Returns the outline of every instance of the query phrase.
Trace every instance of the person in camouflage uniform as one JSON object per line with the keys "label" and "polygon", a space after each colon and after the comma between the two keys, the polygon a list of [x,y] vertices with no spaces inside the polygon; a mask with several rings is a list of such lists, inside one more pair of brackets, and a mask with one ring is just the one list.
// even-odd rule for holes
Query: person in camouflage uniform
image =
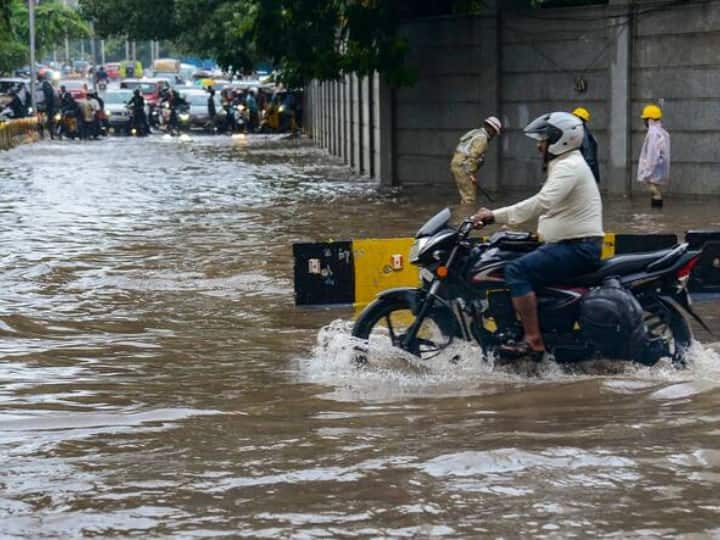
{"label": "person in camouflage uniform", "polygon": [[485,119],[483,128],[474,129],[464,134],[460,139],[451,162],[451,171],[455,179],[461,199],[462,204],[472,204],[476,202],[477,186],[476,171],[484,163],[484,157],[489,141],[501,132],[502,126],[500,120],[493,115]]}

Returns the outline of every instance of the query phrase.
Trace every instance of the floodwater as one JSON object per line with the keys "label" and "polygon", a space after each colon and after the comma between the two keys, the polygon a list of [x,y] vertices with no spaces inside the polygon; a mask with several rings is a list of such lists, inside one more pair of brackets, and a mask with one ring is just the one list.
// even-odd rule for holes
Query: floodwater
{"label": "floodwater", "polygon": [[[351,365],[348,331],[353,314],[346,309],[300,309],[293,307],[292,242],[411,235],[430,214],[456,201],[452,190],[381,192],[303,141],[193,137],[190,142],[157,137],[144,140],[114,139],[91,143],[45,142],[1,154],[0,181],[0,538],[140,537],[145,538],[395,538],[544,537],[720,535],[720,349],[712,336],[699,332],[688,370],[594,367],[572,374],[548,362],[534,375],[492,367],[472,348],[461,349],[457,365],[440,357],[423,366],[381,362],[359,371]],[[695,226],[720,228],[717,201],[669,201],[664,212],[651,212],[646,200],[608,202],[607,229],[619,232],[680,232]],[[712,327],[720,331],[720,308],[701,306]]]}

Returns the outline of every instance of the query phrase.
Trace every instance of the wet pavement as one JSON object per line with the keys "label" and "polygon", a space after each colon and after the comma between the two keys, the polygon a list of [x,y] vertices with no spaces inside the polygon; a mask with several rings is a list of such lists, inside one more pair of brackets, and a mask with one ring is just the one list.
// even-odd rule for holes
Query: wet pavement
{"label": "wet pavement", "polygon": [[[720,535],[720,412],[720,358],[714,338],[699,331],[688,370],[594,365],[572,374],[549,362],[533,377],[483,363],[477,350],[461,348],[459,364],[440,357],[423,367],[386,361],[359,371],[351,365],[348,332],[352,313],[346,309],[297,309],[293,305],[291,244],[299,241],[411,235],[435,210],[456,203],[453,190],[381,192],[304,141],[193,136],[189,142],[155,136],[148,139],[110,139],[93,143],[44,142],[2,154],[0,164],[0,456],[0,538],[150,537],[321,538],[546,537]],[[668,201],[664,212],[650,211],[647,201],[614,200],[607,204],[606,229],[618,232],[680,232],[693,227],[720,228],[716,201]],[[712,328],[720,330],[720,308],[712,303],[701,307]]]}

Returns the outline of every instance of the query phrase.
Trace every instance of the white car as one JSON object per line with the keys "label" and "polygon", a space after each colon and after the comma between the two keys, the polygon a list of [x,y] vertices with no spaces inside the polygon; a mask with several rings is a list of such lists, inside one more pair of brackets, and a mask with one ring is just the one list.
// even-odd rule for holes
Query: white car
{"label": "white car", "polygon": [[[108,120],[109,125],[115,132],[122,131],[127,131],[129,127],[130,114],[126,104],[133,98],[133,91],[126,89],[110,89],[105,92],[103,97],[105,105],[105,110]],[[146,103],[145,113],[149,116],[149,108]]]}

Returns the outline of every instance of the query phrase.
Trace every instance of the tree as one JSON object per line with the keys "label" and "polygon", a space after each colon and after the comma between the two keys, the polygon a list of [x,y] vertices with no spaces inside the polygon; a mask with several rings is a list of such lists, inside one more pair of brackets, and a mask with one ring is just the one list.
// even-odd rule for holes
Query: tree
{"label": "tree", "polygon": [[[39,57],[61,43],[67,35],[72,38],[88,37],[92,34],[90,28],[77,12],[67,7],[55,0],[47,0],[37,6],[35,14],[36,30],[36,48]],[[29,37],[29,30],[28,7],[22,0],[0,0],[0,33],[3,37],[0,41],[0,71],[8,71],[28,61]]]}

